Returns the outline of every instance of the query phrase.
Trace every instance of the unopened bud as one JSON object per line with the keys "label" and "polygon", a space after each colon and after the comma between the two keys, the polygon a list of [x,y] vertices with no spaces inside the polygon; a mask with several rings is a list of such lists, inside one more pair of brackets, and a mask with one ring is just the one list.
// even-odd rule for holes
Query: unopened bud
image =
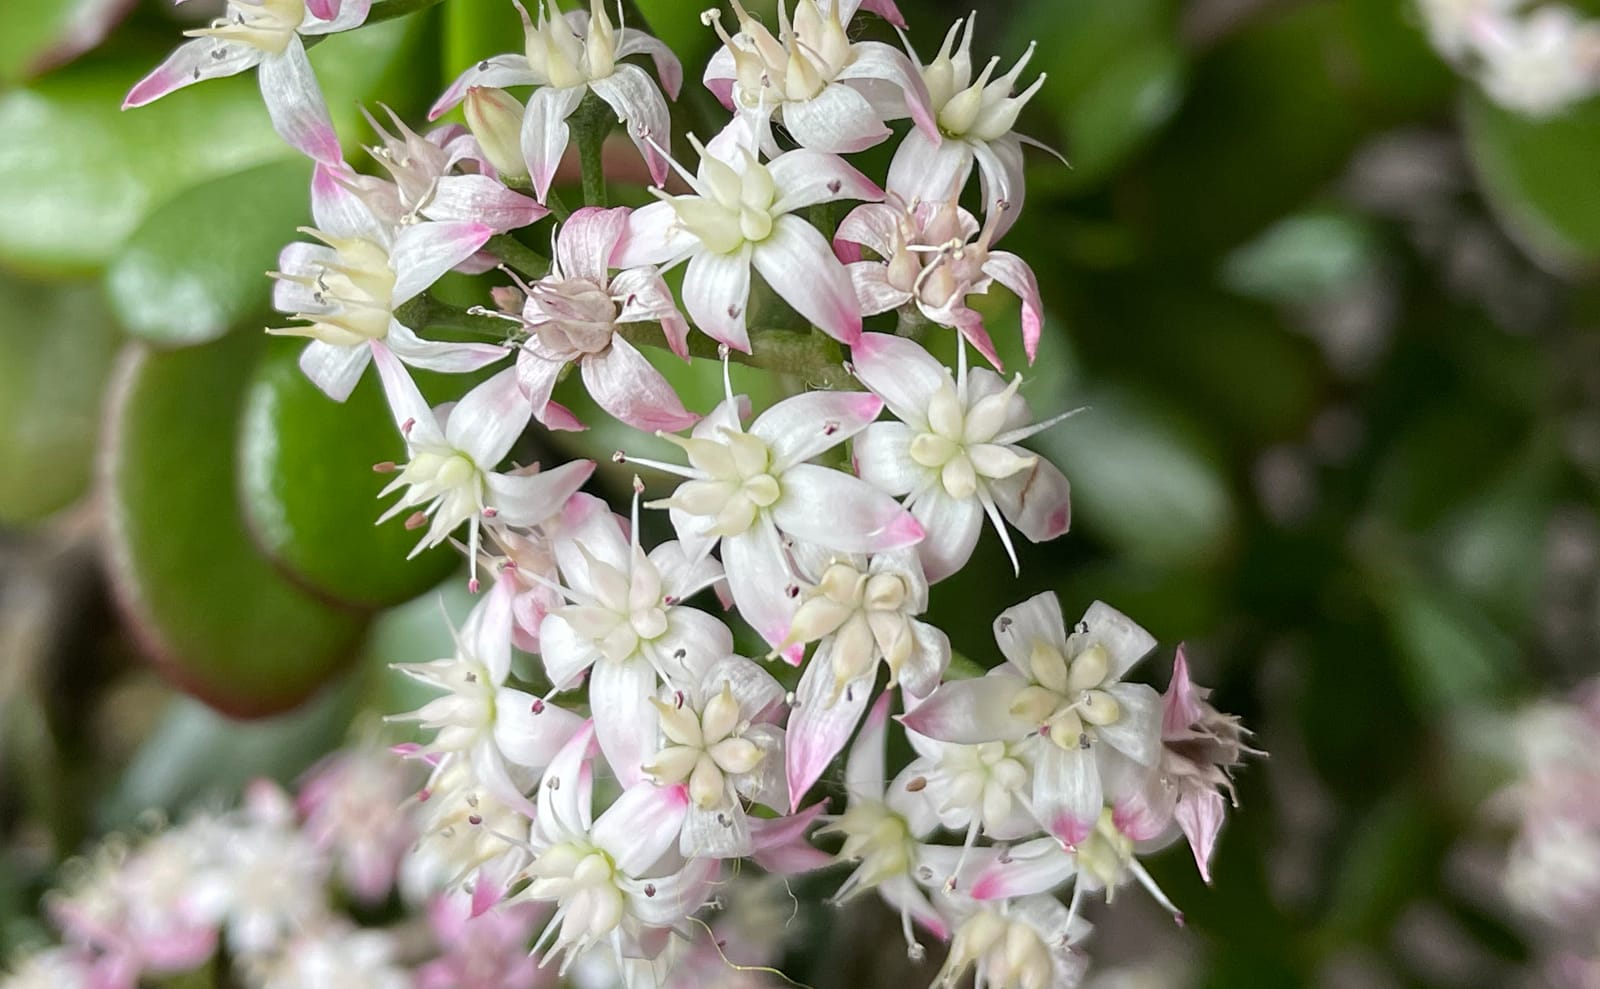
{"label": "unopened bud", "polygon": [[530,174],[520,149],[520,136],[525,110],[521,102],[503,90],[490,87],[470,87],[465,97],[464,110],[468,125],[487,158],[503,178],[526,179]]}

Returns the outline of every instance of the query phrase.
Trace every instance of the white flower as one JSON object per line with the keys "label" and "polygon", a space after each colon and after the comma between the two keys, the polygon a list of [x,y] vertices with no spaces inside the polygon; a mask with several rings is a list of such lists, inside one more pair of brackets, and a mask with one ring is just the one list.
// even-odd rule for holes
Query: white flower
{"label": "white flower", "polygon": [[1020,375],[1007,385],[1000,376],[984,368],[967,370],[964,348],[956,377],[908,338],[866,333],[852,352],[857,377],[884,400],[899,422],[875,422],[854,439],[853,458],[859,475],[883,491],[900,497],[929,534],[917,548],[929,580],[938,581],[958,571],[971,556],[987,514],[1016,568],[1018,562],[1002,517],[1034,543],[1063,535],[1070,522],[1070,484],[1058,468],[1017,444],[1071,414],[1031,424],[1027,405],[1018,394]]}
{"label": "white flower", "polygon": [[969,967],[977,966],[974,989],[1071,989],[1080,983],[1087,967],[1087,958],[1075,948],[1090,932],[1089,924],[1072,916],[1060,902],[1049,896],[1031,896],[997,904],[984,904],[966,901],[952,910],[959,918],[948,955],[933,984],[941,989],[952,989]]}
{"label": "white flower", "polygon": [[737,0],[730,1],[739,23],[738,33],[731,38],[722,27],[718,10],[705,11],[701,19],[714,27],[724,45],[710,58],[703,79],[726,108],[755,114],[763,150],[773,156],[779,152],[771,134],[770,121],[778,118],[799,147],[834,153],[857,153],[890,137],[885,121],[911,116],[932,141],[938,134],[923,80],[904,53],[886,44],[849,38],[849,23],[859,3],[822,0],[796,0],[792,21],[785,0],[778,4],[779,31],[776,37],[749,14]]}
{"label": "white flower", "polygon": [[388,932],[338,925],[322,925],[287,945],[281,956],[261,964],[249,966],[254,984],[262,989],[308,989],[312,987],[337,987],[341,989],[412,989],[411,974],[398,962],[399,946]]}
{"label": "white flower", "polygon": [[654,699],[665,744],[644,769],[659,784],[687,783],[690,799],[679,847],[685,857],[740,858],[752,854],[755,845],[740,797],[780,810],[787,801],[783,775],[783,729],[763,721],[781,709],[785,691],[770,675],[748,659],[729,655],[711,665],[699,682],[673,692],[666,700]]}
{"label": "white flower", "polygon": [[1104,803],[1103,773],[1108,760],[1124,758],[1148,770],[1160,759],[1161,698],[1149,685],[1120,682],[1128,670],[1154,647],[1155,639],[1121,613],[1097,601],[1068,636],[1055,593],[1046,592],[1003,612],[995,623],[995,638],[1007,661],[980,678],[947,682],[902,719],[907,727],[937,740],[967,744],[1026,741],[1033,772],[1032,810],[1041,827],[1070,847],[1092,834]]}
{"label": "white flower", "polygon": [[1552,116],[1600,91],[1600,24],[1581,20],[1575,11],[1561,6],[1543,6],[1522,18],[1481,15],[1472,20],[1468,43],[1482,61],[1477,76],[1490,97],[1507,108],[1538,117]]}

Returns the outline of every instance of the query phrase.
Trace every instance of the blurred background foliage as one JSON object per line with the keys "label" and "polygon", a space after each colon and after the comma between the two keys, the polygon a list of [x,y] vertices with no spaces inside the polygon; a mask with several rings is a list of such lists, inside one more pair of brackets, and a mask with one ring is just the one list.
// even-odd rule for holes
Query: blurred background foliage
{"label": "blurred background foliage", "polygon": [[[1013,60],[1037,39],[1031,67],[1050,75],[1018,129],[1062,150],[1072,167],[1030,151],[1027,207],[1004,243],[1039,272],[1051,325],[1025,393],[1039,409],[1085,408],[1037,442],[1073,479],[1076,525],[1063,541],[1026,547],[1019,581],[991,538],[965,573],[935,589],[933,615],[967,657],[992,665],[991,616],[1041,589],[1059,589],[1071,613],[1102,597],[1144,622],[1165,644],[1150,674],[1159,684],[1178,641],[1222,709],[1240,714],[1272,756],[1243,772],[1240,811],[1224,835],[1211,889],[1176,850],[1152,868],[1189,920],[1182,932],[1137,901],[1118,905],[1090,946],[1098,966],[1158,985],[1443,987],[1512,985],[1528,948],[1495,894],[1496,835],[1479,806],[1505,779],[1504,715],[1521,701],[1594,672],[1600,611],[1600,292],[1600,104],[1535,124],[1494,107],[1435,58],[1405,0],[1017,0],[982,5],[975,49]],[[176,43],[180,16],[159,0],[141,0],[94,50],[68,60],[61,41],[102,0],[31,0],[0,5],[0,611],[0,957],[34,934],[37,899],[55,865],[91,835],[233,789],[256,773],[289,778],[367,718],[413,706],[382,664],[443,654],[438,585],[455,566],[447,552],[403,563],[410,539],[397,522],[377,528],[373,463],[401,453],[371,378],[344,409],[330,405],[294,372],[294,349],[264,339],[271,283],[261,276],[306,217],[306,166],[274,137],[250,76],[205,83],[135,113],[117,109],[125,90]],[[521,47],[515,12],[502,0],[449,0],[440,7],[326,41],[311,54],[353,162],[371,136],[356,107],[384,102],[415,123],[445,81],[476,58]],[[715,39],[683,0],[636,0],[625,7],[680,50],[689,71],[675,141],[716,119],[696,79]],[[880,941],[794,971],[818,985],[862,983],[885,965]],[[928,58],[965,2],[903,0],[915,47]],[[560,455],[605,456],[636,437],[593,416],[593,431],[559,436]],[[709,408],[721,388],[715,366],[667,367],[691,408]],[[762,402],[798,385],[736,369],[736,383]],[[619,153],[615,198],[643,202],[634,157]],[[620,498],[628,478],[606,466],[597,483]],[[446,611],[462,612],[464,591],[445,584]],[[481,282],[443,287],[478,302]],[[460,381],[423,382],[442,401]],[[1016,319],[997,299],[990,314],[1003,327]]]}

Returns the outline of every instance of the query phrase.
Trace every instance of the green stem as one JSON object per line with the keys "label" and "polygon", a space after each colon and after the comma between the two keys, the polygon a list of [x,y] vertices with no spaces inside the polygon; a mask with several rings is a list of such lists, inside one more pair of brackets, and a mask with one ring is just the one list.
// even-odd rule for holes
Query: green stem
{"label": "green stem", "polygon": [[383,0],[373,4],[363,26],[370,25],[425,10],[439,4],[443,0]]}
{"label": "green stem", "polygon": [[446,331],[503,344],[517,332],[516,326],[508,320],[488,315],[480,315],[439,300],[425,293],[407,302],[396,311],[395,316],[401,323],[415,331]]}
{"label": "green stem", "polygon": [[556,190],[552,188],[548,191],[546,201],[547,206],[560,222],[564,222],[571,214],[572,210],[565,203]]}
{"label": "green stem", "polygon": [[615,111],[591,91],[587,91],[582,102],[573,117],[573,129],[578,147],[582,179],[583,198],[586,206],[607,206],[606,188],[603,168],[603,144],[615,122]]}
{"label": "green stem", "polygon": [[500,234],[491,237],[485,245],[485,249],[499,257],[503,262],[529,278],[541,278],[550,271],[550,261],[538,252],[528,247],[509,234]]}

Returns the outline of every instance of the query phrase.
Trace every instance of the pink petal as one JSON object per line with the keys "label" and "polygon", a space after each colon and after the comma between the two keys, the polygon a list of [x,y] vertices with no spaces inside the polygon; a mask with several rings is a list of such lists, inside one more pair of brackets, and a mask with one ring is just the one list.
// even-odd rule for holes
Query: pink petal
{"label": "pink petal", "polygon": [[609,853],[619,871],[630,876],[640,876],[653,866],[676,844],[688,806],[687,788],[684,784],[662,787],[646,782],[629,787],[594,824],[592,838],[595,845]]}
{"label": "pink petal", "polygon": [[530,402],[533,416],[544,424],[546,408],[550,403],[550,396],[562,370],[566,365],[565,361],[545,359],[527,348],[521,348],[517,354],[516,365],[519,384]]}
{"label": "pink petal", "polygon": [[883,90],[883,86],[870,86],[874,82],[886,84],[894,94],[894,106],[886,108],[884,100],[874,100],[873,105],[880,113],[887,108],[897,112],[901,109],[912,118],[920,132],[930,139],[937,139],[941,134],[930,102],[930,97],[921,74],[904,52],[882,42],[862,41],[853,45],[854,58],[834,79],[841,84],[856,80],[868,81],[868,97]]}
{"label": "pink petal", "polygon": [[782,495],[770,510],[774,522],[786,533],[846,553],[872,553],[902,548],[921,542],[925,533],[921,524],[889,496],[850,474],[815,465],[801,464],[788,469],[781,479]]}
{"label": "pink petal", "polygon": [[1206,714],[1206,705],[1190,678],[1184,644],[1177,646],[1171,678],[1163,700],[1163,735],[1170,738],[1183,737],[1189,728],[1203,719]]}
{"label": "pink petal", "polygon": [[1225,812],[1227,802],[1218,791],[1206,790],[1186,792],[1178,800],[1175,815],[1181,829],[1190,844],[1198,868],[1202,877],[1208,884],[1212,881],[1209,864],[1213,855]]}
{"label": "pink petal", "polygon": [[981,270],[1015,293],[1022,303],[1022,324],[1024,345],[1030,364],[1034,361],[1042,333],[1043,319],[1042,304],[1038,285],[1032,269],[1021,258],[1008,252],[990,252]]}
{"label": "pink petal", "polygon": [[1054,889],[1076,873],[1076,858],[1072,853],[1061,848],[1054,837],[1046,837],[1018,844],[1012,847],[1005,856],[992,856],[974,878],[969,893],[974,899],[983,901],[1028,896]]}
{"label": "pink petal", "polygon": [[491,470],[499,464],[525,429],[532,415],[531,403],[519,384],[517,370],[508,367],[472,389],[453,406],[444,423],[446,439],[450,446],[467,454],[481,470]]}
{"label": "pink petal", "polygon": [[852,802],[881,800],[885,791],[887,777],[885,759],[886,728],[893,694],[885,690],[872,705],[847,756],[845,777],[846,787]]}
{"label": "pink petal", "polygon": [[1010,707],[1027,682],[1009,673],[994,672],[986,676],[943,683],[912,710],[899,718],[908,729],[940,741],[961,744],[978,744],[995,740],[1019,741],[1038,727],[1011,716]]}
{"label": "pink petal", "polygon": [[682,287],[682,299],[689,316],[703,332],[734,349],[746,353],[751,351],[745,319],[750,287],[751,248],[747,245],[738,252],[731,254],[715,254],[705,250],[696,254],[689,260]]}
{"label": "pink petal", "polygon": [[782,109],[784,126],[802,148],[838,154],[860,152],[884,141],[893,133],[883,122],[878,112],[864,96],[848,86],[835,82],[827,85],[812,99],[801,102],[785,102]]}
{"label": "pink petal", "polygon": [[626,207],[608,209],[597,207],[584,207],[574,211],[560,227],[555,244],[556,269],[564,279],[586,279],[604,287],[608,283],[609,261],[626,229],[630,212]]}
{"label": "pink petal", "polygon": [[550,185],[570,140],[567,118],[574,112],[581,101],[585,87],[562,88],[543,86],[533,92],[527,103],[521,131],[521,149],[532,180],[536,196],[541,203],[546,199]]}
{"label": "pink petal", "polygon": [[333,16],[324,17],[313,12],[299,27],[299,32],[304,35],[317,35],[335,33],[352,29],[364,23],[370,11],[372,0],[330,0],[320,1],[333,9]]}
{"label": "pink petal", "polygon": [[1103,793],[1094,750],[1082,748],[1074,742],[1066,749],[1047,738],[1038,744],[1032,796],[1034,815],[1048,833],[1071,848],[1085,841],[1095,829],[1103,804]]}
{"label": "pink petal", "polygon": [[749,432],[765,441],[771,450],[773,471],[780,473],[792,466],[812,459],[860,432],[877,417],[883,406],[882,399],[868,392],[812,391],[797,395],[777,403],[750,423]]}
{"label": "pink petal", "polygon": [[[623,28],[618,31],[615,57],[619,60],[635,54],[647,54],[652,58],[663,89],[670,99],[677,100],[683,79],[682,66],[678,58],[666,44],[651,35],[630,28]],[[663,147],[669,146],[665,141]]]}
{"label": "pink petal", "polygon": [[906,21],[893,0],[862,0],[860,7],[878,15],[894,26],[903,29],[907,26]]}
{"label": "pink petal", "polygon": [[593,461],[578,460],[532,475],[511,475],[495,473],[486,476],[491,495],[491,502],[501,520],[510,525],[532,525],[540,523],[558,514],[569,497],[582,487],[596,467]]}
{"label": "pink petal", "polygon": [[702,81],[724,108],[731,111],[734,107],[733,90],[737,81],[736,63],[732,52],[725,46],[719,46],[710,58],[703,74]]}
{"label": "pink petal", "polygon": [[825,807],[825,803],[819,802],[798,813],[774,819],[751,819],[750,828],[754,850],[751,857],[764,870],[782,875],[795,875],[826,867],[835,861],[834,857],[817,849],[806,840],[805,833]]}
{"label": "pink petal", "polygon": [[[226,77],[240,73],[262,61],[262,52],[250,46],[236,43],[219,42],[208,38],[200,38],[182,44],[162,63],[129,91],[122,105],[124,110],[146,105],[176,90],[206,79]],[[213,52],[224,52],[223,58],[216,58]]]}
{"label": "pink petal", "polygon": [[834,236],[835,252],[845,262],[860,260],[858,251],[854,257],[847,258],[839,253],[841,241],[861,245],[869,248],[884,259],[892,257],[901,245],[901,223],[905,215],[901,209],[884,203],[868,202],[855,207],[840,224]]}
{"label": "pink petal", "polygon": [[1057,538],[1068,531],[1071,519],[1070,498],[1070,483],[1061,470],[1040,457],[1031,469],[990,484],[992,496],[1004,517],[1030,541],[1037,543]]}
{"label": "pink petal", "polygon": [[392,305],[397,307],[428,288],[447,272],[472,255],[487,242],[495,231],[483,223],[450,221],[418,223],[402,227],[396,235],[390,254],[390,264],[395,274],[395,282],[392,291]]}
{"label": "pink petal", "polygon": [[892,159],[885,184],[887,190],[905,202],[944,202],[958,197],[973,168],[973,151],[966,142],[931,138],[920,129],[914,129],[907,134]]}
{"label": "pink petal", "polygon": [[842,200],[876,201],[883,199],[884,191],[864,175],[835,154],[801,148],[781,155],[767,165],[779,195],[772,207],[773,213],[785,213],[811,205]]}
{"label": "pink petal", "polygon": [[265,105],[274,127],[287,143],[316,161],[326,163],[342,163],[342,151],[320,89],[301,40],[296,35],[280,55],[269,55],[261,60],[258,70],[258,80]]}
{"label": "pink petal", "polygon": [[306,0],[306,9],[313,16],[322,20],[333,20],[338,14],[341,4],[341,0]]}
{"label": "pink petal", "polygon": [[615,111],[619,119],[626,122],[626,130],[645,160],[655,183],[659,185],[665,182],[670,170],[667,159],[660,149],[671,147],[671,121],[668,109],[661,93],[643,70],[633,64],[618,64],[612,75],[590,81],[590,88]]}
{"label": "pink petal", "polygon": [[865,333],[852,348],[851,357],[857,378],[867,387],[882,398],[896,418],[917,427],[926,425],[929,405],[941,387],[955,385],[950,372],[915,341],[891,334]]}
{"label": "pink petal", "polygon": [[693,425],[700,417],[687,411],[668,382],[643,355],[619,334],[605,353],[585,357],[580,363],[582,378],[589,393],[600,406],[617,419],[646,432],[677,432]]}
{"label": "pink petal", "polygon": [[833,697],[835,681],[831,659],[831,648],[819,648],[807,663],[796,691],[796,697],[787,726],[786,764],[785,769],[792,810],[796,808],[833,758],[844,748],[871,699],[873,681],[876,669],[848,684],[835,701]]}
{"label": "pink petal", "polygon": [[658,271],[653,267],[635,267],[621,272],[611,281],[610,290],[614,297],[619,296],[624,300],[616,319],[617,323],[648,321],[659,322],[669,346],[678,357],[688,361],[687,337],[689,330],[688,323],[678,310],[673,295]]}
{"label": "pink petal", "polygon": [[510,189],[486,175],[464,174],[441,176],[434,187],[434,193],[424,212],[430,219],[452,221],[476,221],[496,232],[504,232],[530,225],[548,214],[549,210],[532,199]]}
{"label": "pink petal", "polygon": [[429,110],[428,120],[435,120],[464,100],[468,88],[477,87],[506,88],[516,86],[536,84],[540,79],[531,69],[524,54],[503,54],[480,61],[459,76]]}
{"label": "pink petal", "polygon": [[[856,261],[848,264],[848,270],[855,293],[858,307],[864,317],[896,309],[913,299],[913,295],[891,284],[887,278],[888,266],[878,261]],[[835,254],[848,253],[849,243],[835,240]]]}
{"label": "pink petal", "polygon": [[[750,260],[772,289],[793,308],[830,336],[847,344],[854,344],[861,334],[861,312],[849,274],[832,253],[825,238],[806,222],[791,214],[777,217],[770,236],[755,246]],[[739,330],[743,335],[743,309],[739,316]]]}

